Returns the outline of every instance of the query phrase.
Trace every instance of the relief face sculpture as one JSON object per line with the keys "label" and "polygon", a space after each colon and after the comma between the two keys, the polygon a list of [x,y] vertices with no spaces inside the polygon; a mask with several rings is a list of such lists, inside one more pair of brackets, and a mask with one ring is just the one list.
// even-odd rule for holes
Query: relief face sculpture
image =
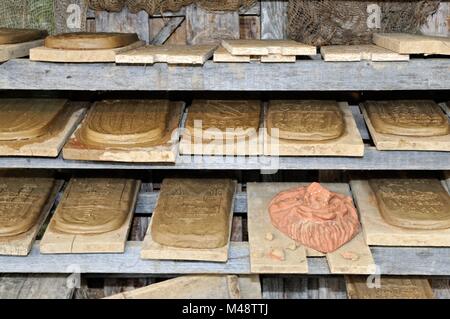
{"label": "relief face sculpture", "polygon": [[0,102],[0,141],[9,141],[33,139],[47,134],[49,129],[57,118],[64,108],[64,103],[60,100],[38,99],[2,99]]}
{"label": "relief face sculpture", "polygon": [[162,245],[185,248],[213,249],[225,246],[229,239],[229,233],[231,208],[235,187],[234,182],[230,180],[212,179],[165,179],[162,184],[160,196],[152,218],[151,232],[153,240]]}
{"label": "relief face sculpture", "polygon": [[136,180],[112,179],[72,179],[69,184],[51,222],[50,227],[57,232],[76,235],[89,234],[98,234],[113,231],[119,228],[124,224],[133,204],[135,190],[138,184]]}
{"label": "relief face sculpture", "polygon": [[10,237],[19,235],[27,232],[35,225],[52,191],[54,184],[54,179],[38,178],[18,178],[6,177],[0,179],[0,237]]}
{"label": "relief face sculpture", "polygon": [[363,104],[374,128],[378,132],[384,134],[388,134],[408,136],[417,136],[421,137],[446,135],[450,133],[450,128],[448,119],[441,108],[433,101],[413,101],[403,100],[401,101],[369,101]]}
{"label": "relief face sculpture", "polygon": [[385,221],[394,226],[413,229],[421,229],[426,230],[450,228],[450,196],[444,188],[439,180],[427,179],[376,179],[368,181],[375,194],[380,213]]}
{"label": "relief face sculpture", "polygon": [[48,36],[45,40],[45,47],[54,49],[77,50],[91,50],[112,49],[127,46],[140,40],[136,34],[118,33],[104,33],[74,32],[76,33],[57,34],[59,35]]}
{"label": "relief face sculpture", "polygon": [[[228,100],[230,101],[218,100],[194,100],[189,109],[186,124],[187,133],[192,136],[205,139],[215,139],[213,138],[227,139],[242,138],[254,136],[257,132],[259,128],[261,109],[260,101],[244,100],[240,101]],[[201,131],[195,129],[195,121],[201,121]],[[228,129],[233,131],[227,132]]]}
{"label": "relief face sculpture", "polygon": [[267,117],[267,123],[268,133],[272,135],[270,130],[275,129],[279,129],[279,138],[291,140],[310,141],[319,141],[335,139],[340,137],[345,131],[345,124],[343,115],[336,101],[300,100],[301,101],[280,100],[272,100],[269,105]]}
{"label": "relief face sculpture", "polygon": [[110,100],[96,103],[89,112],[85,120],[82,125],[79,135],[80,140],[90,145],[111,146],[137,146],[151,142],[158,142],[168,134],[167,129],[170,113],[170,102],[165,100]]}
{"label": "relief face sculpture", "polygon": [[297,242],[303,245],[324,253],[328,253],[334,251],[352,239],[360,230],[360,225],[356,209],[351,198],[345,195],[331,192],[323,187],[318,183],[313,183],[306,187],[300,187],[284,191],[275,196],[270,203],[268,209],[272,224],[279,230]]}

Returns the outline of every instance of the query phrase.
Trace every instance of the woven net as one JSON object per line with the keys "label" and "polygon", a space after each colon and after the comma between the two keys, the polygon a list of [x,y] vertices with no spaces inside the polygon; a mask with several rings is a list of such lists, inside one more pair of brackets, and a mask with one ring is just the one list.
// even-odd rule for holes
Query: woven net
{"label": "woven net", "polygon": [[89,0],[89,4],[90,8],[98,11],[102,11],[119,12],[123,9],[127,1],[128,0]]}
{"label": "woven net", "polygon": [[127,5],[131,13],[136,13],[143,10],[152,15],[169,11],[174,12],[178,11],[183,7],[195,3],[199,4],[204,9],[212,11],[234,11],[244,7],[250,7],[258,1],[256,0],[89,0],[89,5],[92,9],[102,11],[100,10],[113,11],[121,11],[124,6]]}
{"label": "woven net", "polygon": [[[426,22],[428,16],[436,12],[440,2],[436,0],[430,1],[351,1],[329,0],[289,0],[288,11],[288,33],[290,38],[301,42],[318,46],[334,44],[367,44],[372,42],[372,36],[374,32],[398,32],[417,33],[422,25]],[[379,28],[370,28],[368,24],[370,17],[367,6],[377,4],[381,10],[381,18]]]}
{"label": "woven net", "polygon": [[53,0],[0,0],[0,27],[15,28],[27,28],[47,30],[50,34],[54,33],[55,27],[53,9]]}

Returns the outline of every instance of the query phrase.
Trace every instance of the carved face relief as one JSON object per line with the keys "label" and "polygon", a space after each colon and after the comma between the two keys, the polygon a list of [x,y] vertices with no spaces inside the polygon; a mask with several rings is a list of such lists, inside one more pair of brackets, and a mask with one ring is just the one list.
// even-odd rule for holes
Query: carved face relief
{"label": "carved face relief", "polygon": [[201,248],[214,248],[223,247],[228,242],[229,228],[229,222],[232,199],[234,192],[234,183],[230,180],[210,180],[166,179],[163,183],[159,200],[153,216],[152,227],[152,236],[154,240],[163,245],[178,247]]}
{"label": "carved face relief", "polygon": [[[259,128],[261,106],[259,101],[246,100],[238,101],[231,100],[227,101],[221,100],[194,100],[188,111],[188,115],[186,123],[186,127],[190,135],[206,139],[210,139],[219,136],[232,139],[238,137],[250,137],[255,135]],[[201,121],[201,128],[197,129],[195,121]]]}
{"label": "carved face relief", "polygon": [[376,196],[381,215],[389,224],[400,227],[416,229],[441,229],[450,227],[450,195],[446,192],[439,180],[398,179],[382,179],[378,180],[370,180],[370,184]]}
{"label": "carved face relief", "polygon": [[360,225],[356,210],[350,197],[345,195],[331,192],[323,187],[318,183],[313,183],[306,187],[299,187],[282,192],[273,198],[268,207],[270,217],[273,225],[279,230],[288,236],[301,244],[324,253],[332,252],[352,239],[360,230]]}
{"label": "carved face relief", "polygon": [[90,142],[105,145],[130,145],[149,142],[160,139],[165,134],[169,118],[169,101],[163,100],[117,100],[115,101],[104,101],[96,103],[90,111],[81,129],[83,138]]}
{"label": "carved face relief", "polygon": [[377,132],[387,134],[414,136],[430,136],[445,135],[450,133],[449,122],[442,109],[434,101],[410,101],[404,100],[402,101],[371,101],[364,103],[366,109],[373,126]]}
{"label": "carved face relief", "polygon": [[28,231],[34,225],[41,214],[44,207],[52,190],[54,183],[52,179],[39,178],[35,179],[31,178],[0,178],[0,237],[7,237],[19,235]]}
{"label": "carved face relief", "polygon": [[64,107],[64,100],[36,99],[0,99],[0,140],[6,141],[30,139],[39,137],[46,134],[49,127]]}
{"label": "carved face relief", "polygon": [[109,232],[120,228],[126,220],[133,202],[137,182],[133,180],[113,179],[72,179],[56,212],[52,222],[52,227],[58,232],[74,234],[96,234]]}
{"label": "carved face relief", "polygon": [[335,101],[301,101],[276,100],[270,101],[267,118],[267,125],[269,134],[271,134],[271,130],[275,128],[279,130],[279,137],[283,139],[302,140],[324,140],[335,139],[341,136],[345,130],[345,125],[342,113],[338,105]]}

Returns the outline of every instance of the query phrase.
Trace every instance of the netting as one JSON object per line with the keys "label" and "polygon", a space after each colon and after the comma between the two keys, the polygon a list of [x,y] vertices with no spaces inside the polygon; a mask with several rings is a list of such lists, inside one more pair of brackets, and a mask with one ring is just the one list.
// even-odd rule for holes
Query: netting
{"label": "netting", "polygon": [[15,28],[29,28],[46,30],[50,33],[54,33],[55,28],[53,0],[2,0],[0,3],[0,27]]}
{"label": "netting", "polygon": [[[290,0],[288,7],[288,33],[290,38],[305,43],[320,46],[334,44],[364,44],[371,43],[373,32],[398,32],[417,33],[422,25],[426,22],[428,16],[436,12],[440,1],[364,1],[317,0]],[[377,9],[381,13],[378,26],[371,25],[371,20]]]}

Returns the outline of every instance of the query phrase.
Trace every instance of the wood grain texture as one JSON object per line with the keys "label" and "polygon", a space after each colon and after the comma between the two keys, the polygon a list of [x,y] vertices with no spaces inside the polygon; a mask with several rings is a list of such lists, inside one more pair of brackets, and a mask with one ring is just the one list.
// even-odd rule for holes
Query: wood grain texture
{"label": "wood grain texture", "polygon": [[227,51],[233,55],[268,56],[272,55],[291,56],[314,55],[316,54],[316,47],[289,40],[256,40],[222,40],[221,44]]}
{"label": "wood grain texture", "polygon": [[44,44],[44,40],[34,40],[36,41],[24,42],[26,43],[12,44],[8,44],[0,45],[0,63],[3,62],[7,61],[11,59],[19,58],[29,56],[30,50],[30,49],[42,46]]}
{"label": "wood grain texture", "polygon": [[261,37],[261,24],[260,17],[258,16],[240,16],[240,39],[260,39]]}
{"label": "wood grain texture", "polygon": [[146,46],[120,54],[116,56],[116,63],[139,64],[146,64],[161,63],[190,65],[188,64],[202,65],[213,56],[214,51],[217,47],[214,45],[194,45],[190,46],[182,45],[159,45],[155,46]]}
{"label": "wood grain texture", "polygon": [[3,299],[71,299],[76,288],[68,288],[68,278],[63,275],[52,275],[48,274],[40,275],[14,275],[6,274],[0,276],[0,298]]}
{"label": "wood grain texture", "polygon": [[[245,242],[240,243],[234,242],[230,243],[229,259],[227,263],[178,261],[140,260],[140,253],[143,242],[128,242],[124,254],[80,254],[44,255],[39,252],[39,241],[36,241],[28,257],[0,256],[0,272],[5,273],[71,273],[70,266],[76,264],[80,266],[81,273],[88,274],[139,274],[143,275],[156,274],[250,274],[249,245]],[[446,276],[450,275],[448,268],[450,261],[450,248],[408,247],[371,247],[372,254],[376,263],[380,268],[383,275],[417,275]],[[308,258],[309,275],[328,275],[330,272],[326,258]]]}
{"label": "wood grain texture", "polygon": [[187,44],[219,44],[221,39],[239,39],[240,33],[239,13],[237,11],[227,12],[211,12],[203,9],[195,4],[186,7],[186,18],[187,40]]}
{"label": "wood grain texture", "polygon": [[448,37],[429,36],[398,33],[385,34],[379,33],[375,33],[373,37],[373,42],[377,45],[401,54],[431,54],[450,55],[450,38]]}
{"label": "wood grain texture", "polygon": [[389,246],[403,246],[414,247],[418,246],[439,247],[450,247],[450,229],[432,230],[419,230],[407,229],[393,226],[387,223],[380,214],[376,198],[368,182],[360,180],[351,180],[351,186],[357,206],[361,217],[361,222],[363,226],[365,238],[368,245]]}
{"label": "wood grain texture", "polygon": [[259,278],[256,276],[246,277],[209,275],[199,276],[185,276],[167,280],[162,282],[132,291],[126,292],[112,296],[106,299],[182,299],[186,298],[193,299],[245,299],[257,296],[257,291],[252,292],[259,289],[261,295],[261,288],[259,284]]}
{"label": "wood grain texture", "polygon": [[322,56],[325,61],[329,62],[339,62],[360,61],[365,60],[377,62],[382,61],[409,61],[409,55],[402,55],[384,48],[373,45],[334,45],[332,46],[327,46],[321,47],[320,51]]}
{"label": "wood grain texture", "polygon": [[287,8],[288,2],[286,1],[279,0],[275,1],[261,1],[261,39],[287,39]]}
{"label": "wood grain texture", "polygon": [[[187,36],[186,31],[186,20],[184,16],[182,23],[173,31],[164,43],[165,44],[186,44],[186,40]],[[167,21],[167,17],[163,18],[151,17],[150,20],[150,40],[149,42],[153,44],[157,40],[156,37],[166,26]],[[170,22],[171,20],[168,21],[172,24],[174,22]]]}
{"label": "wood grain texture", "polygon": [[[172,36],[176,31],[181,26],[185,19],[185,17],[173,17],[175,18],[171,18],[166,22],[164,22],[164,24],[159,31],[159,32],[154,35],[151,40],[150,43],[154,45],[161,45],[166,43]],[[152,19],[153,21],[154,22],[150,24],[150,27],[155,27],[156,29],[156,24],[154,19]],[[150,29],[151,33],[154,30]]]}
{"label": "wood grain texture", "polygon": [[115,62],[116,55],[143,46],[145,42],[139,41],[124,47],[112,49],[90,50],[75,50],[55,49],[44,47],[38,47],[30,50],[30,60],[33,61],[56,62],[67,63],[96,63]]}
{"label": "wood grain texture", "polygon": [[133,33],[138,33],[139,39],[148,43],[150,34],[149,27],[149,16],[145,11],[141,11],[136,14],[130,13],[126,7],[121,12],[117,12],[95,11],[96,32],[110,32]]}
{"label": "wood grain texture", "polygon": [[301,60],[293,64],[256,64],[246,63],[242,64],[206,62],[204,68],[180,66],[175,67],[159,64],[150,67],[118,66],[111,64],[99,64],[79,65],[69,64],[35,63],[25,60],[11,60],[0,65],[0,89],[23,90],[44,90],[133,91],[313,91],[416,90],[420,91],[431,90],[450,90],[450,72],[442,72],[450,67],[450,59],[431,59],[413,59],[407,63],[399,62],[379,62],[375,63],[359,62],[349,63],[327,62],[320,60]]}

